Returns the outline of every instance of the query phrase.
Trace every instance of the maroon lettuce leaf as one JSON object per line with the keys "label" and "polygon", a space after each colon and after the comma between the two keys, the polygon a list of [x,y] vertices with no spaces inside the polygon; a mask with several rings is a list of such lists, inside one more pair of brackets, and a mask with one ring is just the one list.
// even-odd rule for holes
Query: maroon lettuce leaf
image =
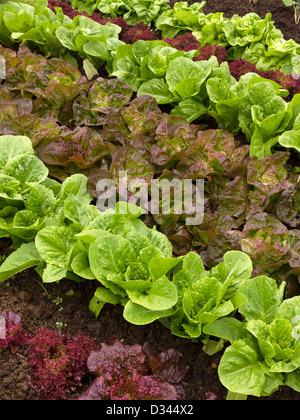
{"label": "maroon lettuce leaf", "polygon": [[292,228],[300,228],[300,181],[291,185],[291,187],[283,191],[277,202],[276,209],[276,214],[279,220],[280,220],[284,223]]}
{"label": "maroon lettuce leaf", "polygon": [[114,339],[102,344],[100,350],[92,352],[88,360],[88,369],[97,377],[90,387],[82,394],[78,398],[78,400],[174,400],[183,399],[185,395],[182,384],[185,379],[188,369],[180,365],[181,354],[177,351],[172,349],[160,354],[158,357],[150,356],[148,342],[142,347],[139,345],[124,345],[118,339]]}
{"label": "maroon lettuce leaf", "polygon": [[[113,112],[115,113],[127,104],[130,100],[133,94],[132,90],[122,79],[110,79],[98,78],[96,81],[91,83],[89,88],[85,90],[82,90],[80,94],[73,104],[73,117],[76,125],[87,125],[91,126],[96,125],[107,125],[108,121],[104,117],[111,114]],[[113,121],[109,125],[114,126],[117,122]],[[116,131],[116,126],[112,128]],[[125,125],[122,119],[123,127]]]}
{"label": "maroon lettuce leaf", "polygon": [[95,375],[104,377],[109,384],[118,383],[120,377],[125,376],[131,376],[135,373],[143,375],[147,374],[148,368],[145,364],[146,358],[141,346],[137,344],[131,346],[122,344],[120,341],[117,340],[111,345],[103,343],[100,350],[92,352],[88,360],[88,365],[89,371]]}
{"label": "maroon lettuce leaf", "polygon": [[137,25],[130,28],[126,31],[125,32],[122,37],[122,41],[126,43],[127,44],[133,44],[139,40],[143,40],[148,41],[157,40],[158,38],[145,23],[142,22]]}
{"label": "maroon lettuce leaf", "polygon": [[129,141],[129,130],[123,118],[119,109],[112,109],[110,113],[106,115],[102,121],[103,127],[102,134],[106,141],[117,143],[124,145]]}
{"label": "maroon lettuce leaf", "polygon": [[29,342],[29,364],[31,372],[29,383],[41,400],[64,400],[68,398],[68,393],[76,391],[78,387],[82,385],[82,379],[88,373],[87,362],[88,358],[92,351],[99,349],[94,341],[87,336],[79,334],[72,336],[64,335],[57,331],[43,330],[37,330],[36,334]]}
{"label": "maroon lettuce leaf", "polygon": [[172,244],[173,248],[173,253],[178,256],[183,256],[192,251],[193,249],[193,242],[192,244],[193,237],[189,231],[188,231],[186,226],[182,225],[181,225],[175,233],[170,236],[169,235],[169,239]]}
{"label": "maroon lettuce leaf", "polygon": [[245,225],[242,233],[243,237],[241,242],[243,251],[247,253],[252,259],[255,269],[255,274],[266,273],[271,274],[276,277],[275,273],[285,266],[295,268],[300,267],[300,236],[298,231],[294,230],[289,230],[282,222],[266,213],[257,213],[249,218],[248,222]]}
{"label": "maroon lettuce leaf", "polygon": [[230,230],[228,231],[224,231],[216,232],[215,236],[213,236],[209,242],[207,249],[205,252],[205,262],[207,267],[211,268],[217,265],[223,261],[223,258],[226,252],[233,250],[237,250],[242,251],[241,239],[242,241],[242,233],[238,230]]}
{"label": "maroon lettuce leaf", "polygon": [[107,156],[109,153],[103,141],[101,134],[94,130],[88,127],[79,128],[79,127],[72,132],[66,132],[59,136],[56,141],[54,141],[44,147],[40,155],[41,160],[47,165],[52,166],[66,166],[71,163],[75,163],[80,169],[84,169],[89,168],[97,162]]}
{"label": "maroon lettuce leaf", "polygon": [[0,125],[1,125],[19,118],[23,115],[27,115],[31,113],[33,106],[32,101],[28,98],[20,98],[14,99],[10,94],[6,88],[0,85]]}
{"label": "maroon lettuce leaf", "polygon": [[170,168],[176,163],[183,159],[186,154],[187,149],[197,140],[197,132],[201,131],[201,126],[190,125],[184,118],[164,114],[156,131],[155,142],[151,149],[152,160],[159,168]]}
{"label": "maroon lettuce leaf", "polygon": [[151,97],[146,95],[142,95],[134,100],[128,105],[121,110],[121,114],[130,132],[130,138],[133,138],[137,136],[154,136],[155,132],[161,121],[162,113],[155,99]]}
{"label": "maroon lettuce leaf", "polygon": [[274,154],[261,159],[254,157],[249,159],[247,169],[247,182],[252,188],[249,194],[250,208],[252,212],[263,211],[267,209],[270,204],[278,198],[278,193],[282,192],[290,187],[291,183],[288,179],[288,173],[286,167],[290,156],[289,152],[278,152]]}
{"label": "maroon lettuce leaf", "polygon": [[55,138],[61,134],[65,130],[53,120],[45,119],[40,118],[33,114],[26,114],[13,119],[13,120],[6,124],[0,125],[0,131],[2,135],[19,135],[26,136],[31,139],[34,147],[36,147],[39,143],[43,141],[43,144],[51,142],[51,139]]}
{"label": "maroon lettuce leaf", "polygon": [[174,386],[168,383],[158,381],[152,376],[143,376],[135,375],[132,377],[124,377],[120,379],[120,382],[112,387],[110,395],[112,400],[178,400],[177,392]]}
{"label": "maroon lettuce leaf", "polygon": [[235,145],[234,136],[223,130],[208,130],[198,133],[197,141],[191,144],[182,160],[176,165],[176,170],[181,173],[183,178],[197,179],[206,177],[211,174],[221,174],[227,172],[229,172],[243,164],[249,152],[248,146],[242,146],[237,148]]}
{"label": "maroon lettuce leaf", "polygon": [[123,80],[119,79],[110,79],[98,78],[92,85],[88,93],[88,99],[91,105],[91,112],[100,112],[104,114],[108,114],[112,108],[116,107],[121,109],[123,106],[129,102],[133,94],[132,90]]}
{"label": "maroon lettuce leaf", "polygon": [[[127,171],[127,182],[131,184],[133,188],[133,193],[138,186],[145,183],[149,186],[154,176],[154,169],[151,163],[151,156],[146,150],[134,148],[131,144],[127,144],[119,149],[113,156],[110,171],[115,182],[117,186],[119,185],[120,173],[122,171]],[[128,184],[129,189],[130,191],[130,187]]]}
{"label": "maroon lettuce leaf", "polygon": [[85,400],[89,401],[90,400],[110,400],[110,393],[111,387],[107,385],[106,381],[104,377],[100,376],[95,379],[93,383],[89,386],[89,388],[78,397],[77,400]]}
{"label": "maroon lettuce leaf", "polygon": [[248,186],[246,181],[244,177],[237,176],[233,181],[229,182],[220,194],[218,198],[217,202],[219,206],[218,212],[220,216],[222,215],[225,217],[230,216],[234,222],[233,228],[237,229],[244,223],[246,218],[249,204],[248,197]]}
{"label": "maroon lettuce leaf", "polygon": [[157,357],[149,357],[149,365],[151,369],[153,377],[161,382],[166,382],[174,386],[176,390],[177,396],[181,399],[185,399],[185,393],[183,388],[182,383],[186,378],[187,374],[189,370],[189,367],[180,365],[180,360],[182,357],[181,353],[174,349],[170,349],[167,351],[162,353]]}

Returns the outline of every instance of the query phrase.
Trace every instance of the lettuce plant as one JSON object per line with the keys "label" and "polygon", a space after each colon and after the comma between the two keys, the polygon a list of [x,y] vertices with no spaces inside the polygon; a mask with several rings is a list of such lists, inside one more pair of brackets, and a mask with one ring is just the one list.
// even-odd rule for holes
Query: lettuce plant
{"label": "lettuce plant", "polygon": [[167,37],[173,38],[181,32],[194,31],[201,29],[199,22],[199,15],[202,14],[206,2],[197,3],[193,4],[189,7],[187,2],[177,2],[172,9],[164,11],[159,17],[156,22],[157,28],[162,31],[162,35],[164,38]]}
{"label": "lettuce plant", "polygon": [[196,37],[201,47],[212,44],[227,47],[230,60],[241,58],[247,60],[256,65],[258,69],[262,71],[280,68],[285,74],[292,74],[292,63],[294,59],[299,53],[299,45],[293,40],[285,41],[282,32],[276,28],[271,20],[271,15],[269,12],[263,20],[256,13],[249,13],[243,16],[234,15],[230,18],[225,18],[221,12],[207,14],[203,13],[203,8],[207,2],[196,3],[189,7],[187,2],[177,2],[171,10],[168,10],[161,14],[156,23],[157,27],[162,31],[162,37],[174,37],[183,33],[190,32]]}
{"label": "lettuce plant", "polygon": [[79,387],[84,376],[88,373],[87,362],[89,355],[99,347],[87,336],[78,334],[73,336],[61,335],[58,331],[38,330],[28,343],[29,347],[29,364],[31,371],[29,383],[39,397],[39,398],[49,400],[62,400],[67,398],[69,392],[74,392]]}
{"label": "lettuce plant", "polygon": [[82,394],[78,398],[78,400],[173,400],[184,399],[185,394],[182,384],[185,378],[188,368],[181,366],[179,362],[181,357],[180,353],[172,349],[162,353],[157,357],[150,356],[148,361],[145,353],[140,345],[125,345],[115,339],[114,342],[109,344],[103,343],[100,350],[92,352],[88,360],[88,366],[89,370],[96,378],[90,387]]}
{"label": "lettuce plant", "polygon": [[22,326],[21,319],[22,319],[21,315],[12,311],[3,311],[0,316],[1,321],[0,326],[0,348],[9,348],[13,352],[18,351],[19,347],[23,347],[27,343],[29,339],[29,335],[24,333]]}
{"label": "lettuce plant", "polygon": [[[162,315],[170,313],[177,300],[177,290],[167,276],[169,269],[168,264],[158,273],[148,265],[153,258],[172,258],[172,247],[166,236],[154,229],[148,229],[138,217],[144,212],[134,206],[124,213],[121,202],[112,215],[111,212],[100,214],[95,206],[90,205],[92,198],[86,191],[87,178],[83,175],[73,175],[61,185],[48,179],[48,171],[41,161],[35,157],[30,140],[25,137],[4,136],[0,139],[3,152],[2,156],[1,175],[3,179],[1,198],[5,216],[1,221],[1,233],[3,237],[11,236],[15,239],[16,252],[9,256],[1,268],[1,282],[26,268],[37,266],[44,282],[58,281],[66,277],[77,278],[97,279],[111,291],[99,287],[92,305],[94,312],[100,311],[99,303],[111,302],[128,304],[127,310],[136,305],[141,307],[146,318],[142,322],[151,322]],[[171,266],[178,263],[171,260]]]}
{"label": "lettuce plant", "polygon": [[245,301],[244,297],[238,292],[240,285],[251,276],[253,268],[250,258],[245,254],[238,251],[230,251],[224,255],[224,261],[220,264],[213,268],[210,272],[205,270],[201,258],[195,253],[189,253],[184,258],[181,270],[178,270],[174,276],[173,281],[178,290],[179,299],[176,306],[176,312],[171,316],[160,321],[170,328],[172,333],[181,337],[190,338],[203,338],[203,330],[205,325],[234,313]]}
{"label": "lettuce plant", "polygon": [[[118,36],[122,28],[109,22],[103,25],[85,16],[79,15],[75,16],[73,20],[64,14],[61,8],[57,8],[55,13],[47,7],[48,3],[47,0],[40,0],[33,5],[27,5],[20,3],[8,2],[0,6],[0,19],[3,29],[0,37],[0,41],[6,45],[9,46],[16,42],[24,42],[32,47],[38,46],[45,56],[59,57],[67,59],[71,63],[77,65],[76,61],[69,52],[75,52],[85,59],[89,58],[90,43],[97,43],[97,50],[90,58],[98,68],[105,62],[110,62],[110,50],[115,48],[114,44],[120,42]],[[84,45],[89,44],[86,51],[85,52]],[[110,40],[107,45],[108,38]]]}
{"label": "lettuce plant", "polygon": [[150,29],[145,23],[142,22],[137,25],[127,30],[124,34],[121,40],[127,44],[133,44],[138,41],[141,40],[149,41],[158,39],[157,37]]}
{"label": "lettuce plant", "polygon": [[230,341],[231,345],[226,349],[219,366],[219,376],[222,384],[232,392],[246,395],[265,396],[272,394],[282,385],[288,386],[299,392],[300,357],[299,356],[300,348],[299,325],[299,297],[283,300],[285,282],[278,288],[275,281],[265,276],[247,279],[240,287],[239,291],[246,297],[247,302],[238,309],[244,320],[240,321],[232,318],[215,321],[204,328],[205,332]]}

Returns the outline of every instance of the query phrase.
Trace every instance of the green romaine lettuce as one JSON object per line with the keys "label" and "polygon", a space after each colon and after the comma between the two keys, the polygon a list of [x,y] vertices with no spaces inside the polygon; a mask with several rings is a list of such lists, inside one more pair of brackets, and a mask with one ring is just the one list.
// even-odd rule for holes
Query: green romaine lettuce
{"label": "green romaine lettuce", "polygon": [[224,319],[212,323],[205,328],[206,333],[231,341],[231,345],[224,353],[219,366],[219,376],[222,383],[231,392],[260,397],[269,395],[276,391],[282,385],[291,386],[294,390],[299,390],[297,383],[300,365],[299,304],[299,297],[283,300],[283,295],[286,284],[284,283],[278,288],[275,281],[265,276],[245,280],[241,285],[239,291],[245,296],[247,301],[239,309],[240,314],[245,318],[245,322],[233,322],[229,323]]}

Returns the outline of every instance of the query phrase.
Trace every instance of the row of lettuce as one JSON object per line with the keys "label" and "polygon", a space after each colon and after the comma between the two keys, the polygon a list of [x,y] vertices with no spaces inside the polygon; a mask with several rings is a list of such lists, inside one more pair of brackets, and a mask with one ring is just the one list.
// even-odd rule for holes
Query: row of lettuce
{"label": "row of lettuce", "polygon": [[[81,12],[87,12],[91,13],[95,10],[100,11],[105,18],[112,18],[123,17],[130,27],[139,23],[152,24],[162,32],[162,37],[174,37],[179,34],[191,32],[202,46],[214,44],[228,48],[229,59],[243,58],[257,65],[258,70],[267,70],[279,68],[286,74],[291,74],[299,63],[299,45],[293,40],[285,40],[281,31],[277,29],[272,21],[270,12],[263,20],[256,13],[250,13],[242,17],[235,15],[231,18],[225,18],[222,13],[202,13],[206,2],[197,3],[189,7],[187,2],[176,3],[173,8],[168,7],[165,0],[126,1],[116,2],[106,1],[80,2],[74,0],[70,3]],[[47,54],[52,55],[54,51],[63,54],[67,53],[62,47],[76,46],[76,51],[82,53],[82,44],[92,39],[85,39],[81,38],[74,42],[76,35],[84,35],[106,44],[105,40],[95,39],[96,33],[90,28],[83,34],[77,19],[73,20],[63,15],[61,8],[56,9],[56,13],[49,9],[47,0],[40,0],[30,5],[24,5],[11,2],[4,3],[0,10],[1,27],[3,32],[1,42],[5,37],[10,40],[29,40],[37,43]],[[98,35],[107,36],[101,30]],[[66,37],[72,42],[67,44]],[[104,49],[103,45],[99,45],[100,49]],[[111,44],[106,47],[110,50]],[[20,15],[19,19],[15,18]]]}
{"label": "row of lettuce", "polygon": [[[6,191],[1,193],[1,236],[14,236],[16,250],[5,260],[0,269],[1,282],[30,267],[34,267],[46,283],[69,278],[73,280],[98,280],[101,284],[90,304],[91,310],[98,316],[105,303],[124,305],[124,318],[135,325],[145,325],[159,319],[172,333],[185,338],[202,339],[209,355],[221,350],[225,341],[232,342],[223,355],[219,368],[220,381],[232,392],[247,395],[261,396],[270,395],[282,385],[286,385],[299,392],[300,370],[299,354],[300,348],[299,319],[300,296],[283,300],[285,282],[278,288],[276,281],[266,276],[252,277],[253,269],[251,260],[244,252],[232,251],[225,254],[223,262],[206,271],[200,256],[193,252],[181,257],[173,258],[172,246],[167,237],[153,228],[148,228],[139,217],[145,212],[139,207],[120,201],[115,209],[99,214],[95,206],[91,204],[92,197],[86,192],[87,178],[79,174],[69,177],[61,184],[49,179],[47,167],[34,155],[31,139],[21,136],[1,136],[0,140],[1,150],[0,171],[1,185]],[[237,311],[240,315],[239,319],[233,316]]]}
{"label": "row of lettuce", "polygon": [[[128,197],[138,200],[138,189],[148,189],[148,209],[152,209],[157,196],[153,181],[168,182],[204,180],[205,194],[204,221],[199,225],[186,225],[185,220],[189,215],[184,204],[178,212],[176,195],[170,197],[170,215],[162,216],[165,203],[163,197],[159,196],[159,211],[148,216],[171,241],[174,253],[179,256],[190,251],[206,252],[206,264],[211,267],[221,260],[224,253],[230,249],[243,250],[252,258],[256,274],[268,274],[280,281],[295,277],[300,266],[299,231],[300,220],[299,213],[300,192],[298,174],[292,169],[296,162],[288,151],[279,151],[261,159],[249,155],[249,145],[238,143],[232,134],[223,130],[206,129],[201,125],[189,124],[184,118],[163,113],[154,98],[143,96],[133,99],[133,90],[121,79],[98,79],[90,82],[75,68],[61,59],[49,59],[31,52],[21,43],[18,52],[3,47],[0,52],[6,59],[7,75],[0,88],[0,135],[25,135],[31,139],[36,156],[46,165],[51,176],[62,182],[70,175],[80,173],[88,176],[88,191],[96,199],[102,192],[98,184],[103,179],[111,179],[121,197],[121,188],[125,185]],[[12,218],[6,229],[19,226]],[[126,173],[126,178],[120,181],[120,172]],[[197,196],[193,195],[192,202],[196,205]]]}
{"label": "row of lettuce", "polygon": [[[43,50],[50,45],[54,48],[51,52],[46,48],[48,55],[61,56],[62,47],[69,51],[76,51],[81,55],[86,55],[88,63],[91,59],[97,68],[104,61],[109,75],[121,78],[129,84],[138,96],[149,95],[155,98],[159,104],[171,104],[174,108],[171,115],[186,117],[189,122],[205,116],[211,116],[217,121],[220,128],[225,129],[234,134],[243,131],[250,143],[250,154],[261,158],[270,155],[273,147],[278,143],[283,146],[294,148],[299,151],[299,122],[300,94],[295,94],[289,103],[282,98],[290,93],[277,84],[264,79],[253,73],[246,74],[238,81],[232,76],[227,61],[219,65],[217,58],[213,56],[208,60],[193,62],[193,58],[197,53],[197,49],[186,52],[170,47],[165,41],[139,41],[132,45],[125,44],[118,39],[119,26],[112,24],[101,25],[85,16],[77,16],[72,21],[61,13],[54,14],[46,5],[45,0],[41,0],[33,6],[9,3],[1,7],[0,13],[6,25],[0,39],[6,44],[12,39],[37,45]],[[46,15],[52,18],[51,24],[45,20]],[[293,131],[286,131],[293,126]]]}

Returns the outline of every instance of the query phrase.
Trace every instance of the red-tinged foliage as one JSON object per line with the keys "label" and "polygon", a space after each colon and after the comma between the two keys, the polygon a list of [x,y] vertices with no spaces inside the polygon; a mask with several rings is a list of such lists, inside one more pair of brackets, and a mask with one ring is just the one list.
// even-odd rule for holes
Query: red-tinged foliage
{"label": "red-tinged foliage", "polygon": [[149,366],[155,379],[156,379],[162,382],[167,382],[172,384],[176,388],[177,395],[180,399],[184,399],[185,393],[182,384],[188,372],[189,368],[180,366],[180,362],[181,354],[173,349],[169,349],[168,351],[162,353],[156,358],[149,356]]}
{"label": "red-tinged foliage", "polygon": [[12,352],[16,352],[18,349],[26,344],[29,338],[28,334],[24,334],[21,322],[21,315],[18,314],[11,311],[4,311],[0,316],[1,320],[0,325],[0,348],[9,348]]}
{"label": "red-tinged foliage", "polygon": [[140,40],[149,41],[157,40],[158,38],[157,37],[150,29],[145,23],[142,22],[137,25],[131,28],[126,31],[125,32],[122,37],[122,41],[126,43],[127,44],[133,44],[138,41]]}
{"label": "red-tinged foliage", "polygon": [[175,387],[168,383],[164,382],[160,382],[156,380],[153,376],[145,376],[135,375],[131,377],[122,377],[117,384],[112,387],[110,395],[112,400],[177,400],[178,398]]}
{"label": "red-tinged foliage", "polygon": [[87,362],[89,355],[98,348],[94,341],[84,335],[76,335],[72,337],[65,335],[61,335],[58,331],[38,330],[35,335],[29,342],[29,364],[31,371],[30,384],[41,399],[50,400],[62,400],[67,398],[69,392],[75,391],[80,384],[84,375],[88,373]]}
{"label": "red-tinged foliage", "polygon": [[194,57],[194,61],[207,60],[212,56],[216,56],[218,60],[219,64],[220,64],[225,61],[229,61],[228,60],[227,50],[224,47],[220,46],[212,45],[206,45],[208,46],[200,47],[198,49],[200,54],[198,56]]}
{"label": "red-tinged foliage", "polygon": [[231,74],[236,80],[239,80],[241,76],[246,74],[250,72],[255,73],[262,77],[267,79],[272,80],[281,85],[284,89],[288,90],[290,94],[294,95],[300,92],[300,81],[294,78],[293,75],[287,75],[278,70],[261,71],[257,70],[255,65],[243,59],[237,59],[229,63],[229,66]]}
{"label": "red-tinged foliage", "polygon": [[133,345],[131,346],[123,344],[117,340],[111,345],[104,343],[101,346],[101,350],[93,352],[88,359],[88,367],[90,372],[96,375],[105,377],[105,380],[112,383],[118,380],[120,376],[125,375],[123,376],[133,375],[134,373],[144,375],[149,372],[145,363],[146,358],[140,345]]}
{"label": "red-tinged foliage", "polygon": [[181,354],[173,349],[161,354],[156,358],[149,356],[146,345],[143,350],[140,345],[135,345],[131,346],[122,344],[120,341],[116,340],[111,344],[103,343],[100,350],[92,352],[88,360],[88,367],[91,373],[97,375],[97,377],[91,386],[82,394],[78,398],[78,400],[173,400],[184,399],[185,395],[182,383],[185,379],[188,368],[179,365]]}
{"label": "red-tinged foliage", "polygon": [[295,90],[297,86],[297,82],[293,77],[292,75],[287,75],[283,73],[278,70],[269,70],[271,71],[262,72],[262,77],[272,80],[279,84],[285,89],[289,91],[290,93],[295,94],[294,91]]}
{"label": "red-tinged foliage", "polygon": [[173,38],[164,38],[163,41],[167,42],[171,47],[187,52],[193,50],[199,49],[199,43],[196,38],[192,33],[185,33],[187,34],[177,36]]}
{"label": "red-tinged foliage", "polygon": [[229,63],[229,66],[231,74],[237,81],[239,80],[241,76],[246,74],[250,72],[259,74],[262,73],[257,70],[255,65],[243,59],[237,59]]}
{"label": "red-tinged foliage", "polygon": [[293,95],[295,95],[299,93],[300,93],[300,79],[299,79],[297,80],[296,81],[296,87],[293,92]]}

